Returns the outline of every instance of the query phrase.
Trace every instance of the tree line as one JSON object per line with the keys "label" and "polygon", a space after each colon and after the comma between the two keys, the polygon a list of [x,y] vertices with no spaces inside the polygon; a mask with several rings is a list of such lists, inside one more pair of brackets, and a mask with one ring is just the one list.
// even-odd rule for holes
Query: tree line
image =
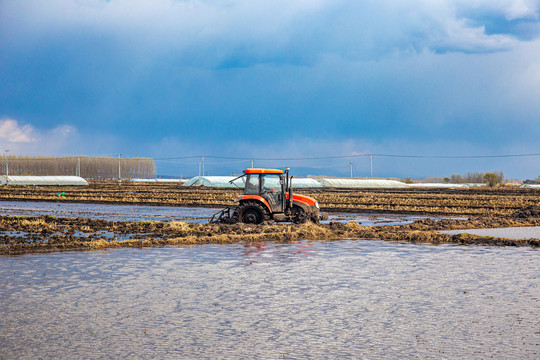
{"label": "tree line", "polygon": [[[430,183],[437,183],[441,182],[445,183],[462,184],[470,183],[481,184],[486,184],[491,187],[503,183],[504,177],[503,171],[494,171],[486,173],[482,172],[469,172],[463,175],[459,174],[453,174],[449,177],[428,177],[424,178],[421,182]],[[406,177],[403,181],[406,183],[413,183],[413,181],[410,177]]]}
{"label": "tree line", "polygon": [[491,187],[493,183],[498,184],[502,183],[504,176],[503,171],[494,171],[490,173],[476,172],[469,172],[463,176],[459,174],[454,174],[449,178],[444,179],[445,182],[458,184],[465,183],[488,183]]}
{"label": "tree line", "polygon": [[71,175],[80,176],[86,179],[99,180],[114,180],[118,179],[120,168],[120,176],[122,179],[141,178],[154,178],[156,171],[154,159],[139,157],[134,158],[116,157],[98,157],[78,156],[56,157],[46,157],[7,155],[0,160],[3,166],[0,170],[0,175],[5,175],[7,170],[10,175]]}

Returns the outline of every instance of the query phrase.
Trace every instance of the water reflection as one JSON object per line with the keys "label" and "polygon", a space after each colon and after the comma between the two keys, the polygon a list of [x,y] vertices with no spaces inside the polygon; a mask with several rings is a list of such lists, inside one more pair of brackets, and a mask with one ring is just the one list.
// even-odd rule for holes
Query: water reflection
{"label": "water reflection", "polygon": [[501,248],[417,245],[375,241],[340,241],[330,242],[301,241],[290,244],[268,243],[111,250],[79,253],[30,254],[16,257],[0,257],[0,337],[1,359],[61,358],[159,358],[163,359],[222,358],[232,359],[287,358],[508,358],[535,359],[539,358],[540,252],[527,248]]}
{"label": "water reflection", "polygon": [[274,242],[262,242],[246,243],[243,245],[244,249],[243,254],[245,258],[245,263],[250,264],[275,261],[280,262],[289,262],[307,256],[314,256],[317,250],[315,244],[309,241],[294,241],[285,244]]}

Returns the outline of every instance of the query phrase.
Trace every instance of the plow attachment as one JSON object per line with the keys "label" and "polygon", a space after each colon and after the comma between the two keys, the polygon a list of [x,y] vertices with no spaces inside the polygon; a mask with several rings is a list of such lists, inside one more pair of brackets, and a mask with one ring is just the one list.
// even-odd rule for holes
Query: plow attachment
{"label": "plow attachment", "polygon": [[222,210],[221,210],[214,214],[212,216],[209,221],[209,223],[214,224],[232,224],[237,222],[237,220],[233,216],[235,209],[233,208],[226,208]]}

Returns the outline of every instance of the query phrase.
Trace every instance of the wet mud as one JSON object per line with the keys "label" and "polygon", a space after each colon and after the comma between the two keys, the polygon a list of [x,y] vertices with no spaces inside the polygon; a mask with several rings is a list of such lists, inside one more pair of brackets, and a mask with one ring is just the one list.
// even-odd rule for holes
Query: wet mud
{"label": "wet mud", "polygon": [[[517,187],[500,187],[502,188],[439,189],[297,189],[298,193],[316,198],[324,211],[336,212],[406,214],[425,215],[508,216],[525,207],[539,205],[539,191],[534,189],[521,189]],[[92,182],[88,187],[24,187],[6,186],[0,187],[0,201],[40,201],[72,203],[119,204],[163,206],[202,207],[220,208],[235,205],[234,201],[242,191],[241,189],[215,189],[203,187],[186,187],[168,184],[138,184],[124,183],[119,187],[117,182]]]}
{"label": "wet mud", "polygon": [[335,221],[328,224],[274,224],[252,225],[244,224],[224,225],[153,221],[134,222],[130,221],[111,221],[82,218],[60,218],[52,216],[26,217],[18,217],[6,216],[0,217],[0,254],[13,255],[34,252],[43,252],[73,250],[101,250],[109,248],[130,247],[140,248],[154,246],[217,243],[221,244],[271,241],[286,242],[298,240],[328,240],[355,239],[401,241],[416,243],[505,246],[523,246],[540,247],[540,239],[516,240],[481,236],[466,234],[451,235],[440,233],[439,230],[444,230],[530,226],[540,226],[539,208],[533,206],[522,209],[507,217],[472,217],[466,220],[452,219],[435,220],[430,218],[420,219],[405,225],[363,226],[355,221],[344,223]]}

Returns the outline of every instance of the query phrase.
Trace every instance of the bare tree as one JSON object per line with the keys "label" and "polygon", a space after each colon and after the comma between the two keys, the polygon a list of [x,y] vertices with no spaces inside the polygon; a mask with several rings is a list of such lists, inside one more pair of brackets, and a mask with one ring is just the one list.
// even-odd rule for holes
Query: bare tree
{"label": "bare tree", "polygon": [[139,178],[154,178],[156,170],[153,158],[144,158],[140,157],[132,158],[104,157],[73,156],[63,157],[27,156],[8,155],[7,160],[9,164],[9,171],[10,175],[75,175],[80,174],[80,176],[87,179],[104,180],[112,180],[118,178],[118,163],[120,160],[121,175],[122,179]]}

